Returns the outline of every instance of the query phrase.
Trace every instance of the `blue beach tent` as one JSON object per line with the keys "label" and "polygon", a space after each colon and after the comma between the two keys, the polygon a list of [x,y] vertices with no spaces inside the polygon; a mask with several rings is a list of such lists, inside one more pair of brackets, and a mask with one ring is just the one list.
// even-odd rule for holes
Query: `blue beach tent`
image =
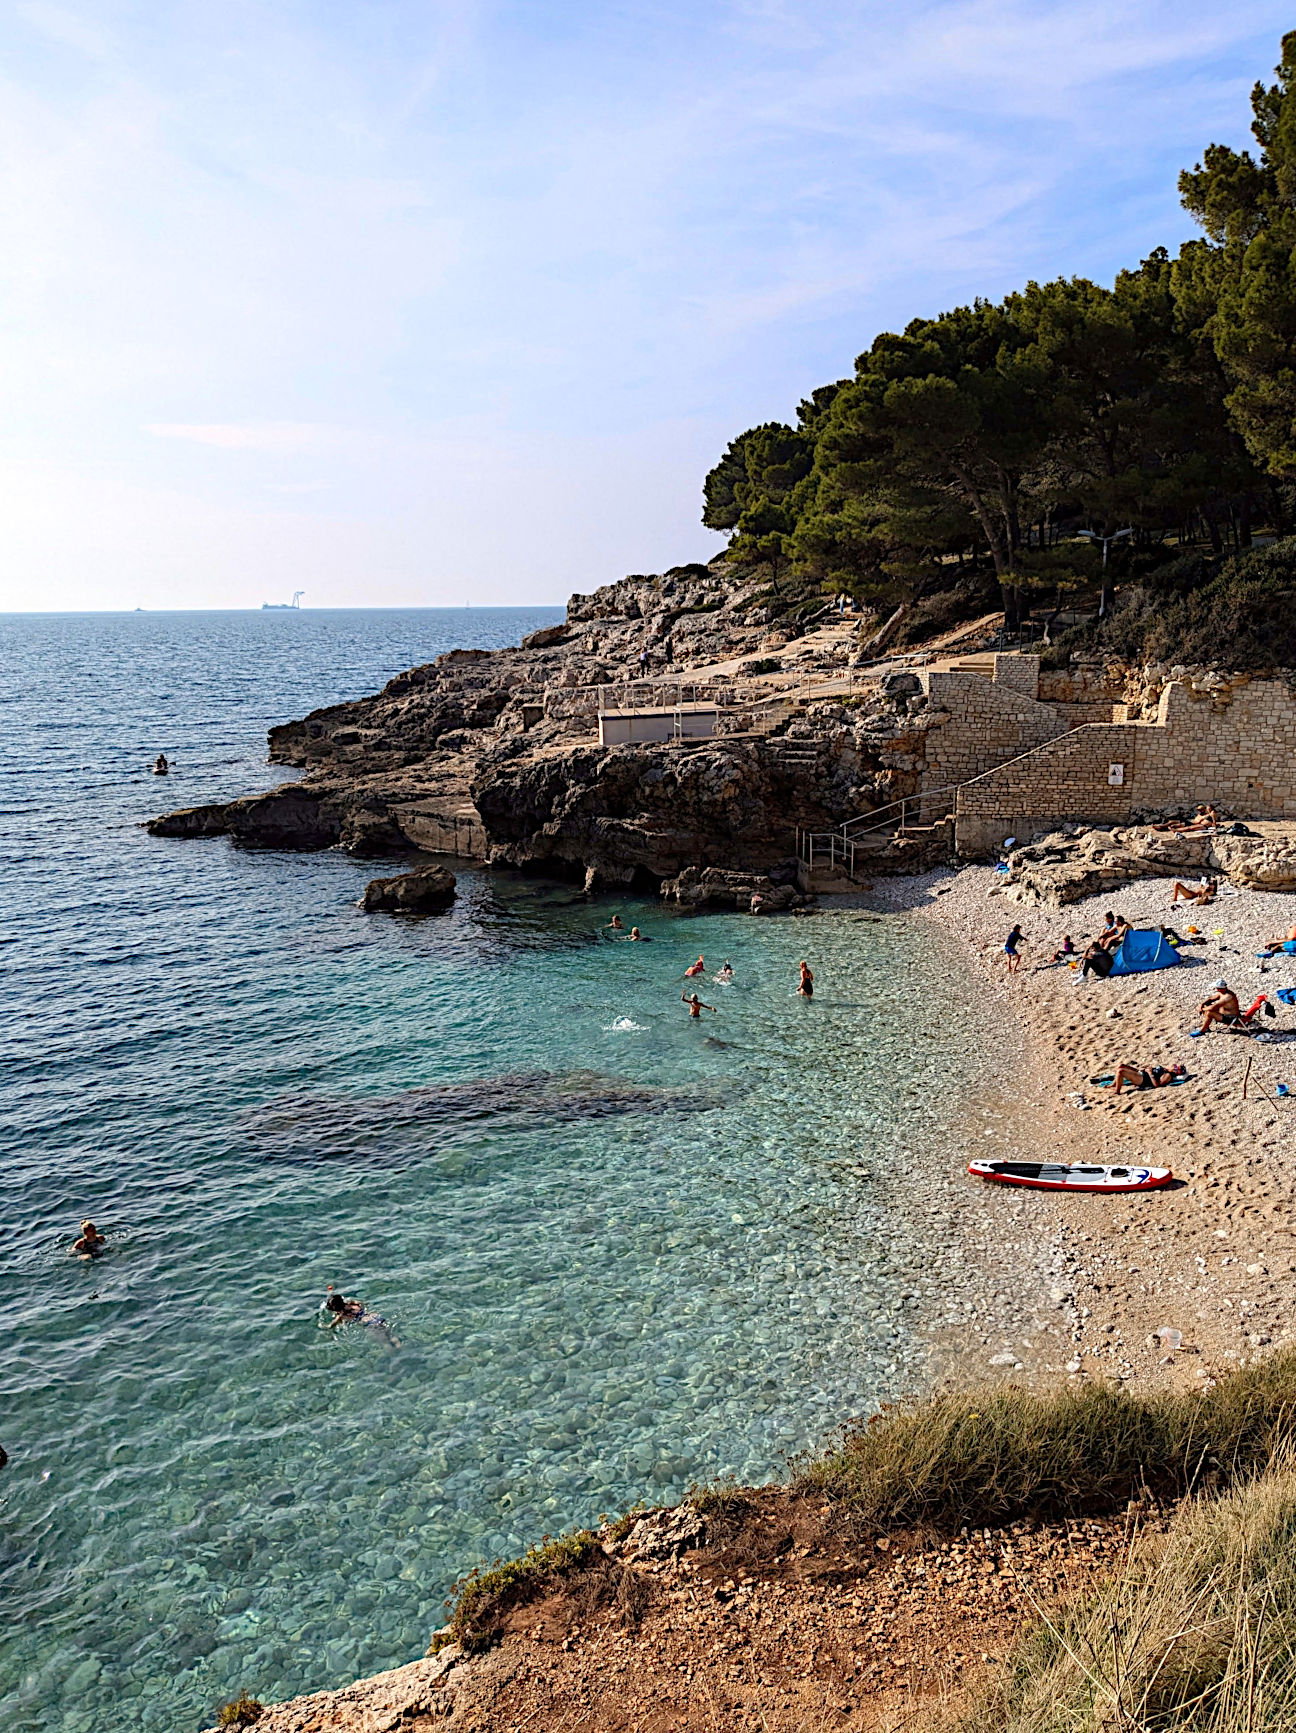
{"label": "blue beach tent", "polygon": [[1114,962],[1109,974],[1113,976],[1153,971],[1179,964],[1180,959],[1176,949],[1157,929],[1130,929],[1115,953]]}

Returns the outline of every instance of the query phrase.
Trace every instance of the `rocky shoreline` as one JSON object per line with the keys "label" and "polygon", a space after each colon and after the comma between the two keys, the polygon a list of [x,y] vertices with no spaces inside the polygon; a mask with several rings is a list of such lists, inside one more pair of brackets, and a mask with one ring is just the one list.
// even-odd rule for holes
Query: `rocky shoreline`
{"label": "rocky shoreline", "polygon": [[[589,890],[677,886],[668,894],[695,901],[693,869],[765,875],[767,902],[792,907],[792,897],[769,897],[786,883],[797,828],[829,828],[918,788],[920,760],[913,750],[923,700],[911,675],[894,692],[880,679],[856,682],[860,628],[828,611],[804,623],[781,623],[762,585],[719,562],[651,577],[629,578],[569,601],[565,624],[532,634],[515,650],[456,650],[395,677],[378,695],[322,709],[269,731],[269,760],[302,771],[301,778],[266,793],[168,813],[147,825],[155,837],[229,837],[244,847],[310,850],[337,847],[360,856],[457,855],[579,882]],[[716,714],[714,735],[610,745],[600,743],[599,701],[666,710],[699,696]],[[818,699],[807,681],[831,688]]]}

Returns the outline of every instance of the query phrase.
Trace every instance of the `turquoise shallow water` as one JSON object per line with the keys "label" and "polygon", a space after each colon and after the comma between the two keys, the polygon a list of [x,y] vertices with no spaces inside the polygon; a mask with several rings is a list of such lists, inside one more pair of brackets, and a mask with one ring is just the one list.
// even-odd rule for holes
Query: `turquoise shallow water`
{"label": "turquoise shallow water", "polygon": [[[279,780],[262,762],[266,723],[362,690],[454,643],[507,643],[552,613],[416,613],[0,619],[7,692],[3,856],[8,887],[2,1227],[8,1321],[0,1436],[12,1459],[0,1480],[0,1726],[97,1733],[109,1702],[119,1728],[195,1729],[243,1686],[266,1699],[340,1681],[420,1654],[457,1574],[536,1537],[722,1473],[764,1479],[846,1417],[913,1385],[923,1310],[903,1241],[907,1205],[886,1163],[949,1163],[948,1119],[975,1080],[974,1042],[924,928],[899,917],[673,918],[646,902],[585,904],[565,888],[466,870],[453,912],[418,923],[362,916],[353,904],[374,866],[338,855],[241,854],[224,843],[157,842],[137,828],[150,812]],[[326,1335],[315,1312],[330,1281],[388,1318],[400,1348],[359,1327]],[[719,1014],[692,1025],[679,1001],[682,969],[700,952],[735,963],[734,986],[704,985]],[[84,1213],[109,1231],[113,1252],[86,1268],[65,1251]],[[614,906],[656,936],[643,948],[599,937]],[[809,954],[819,979],[813,1005],[795,998],[796,963]],[[178,760],[166,784],[145,774],[159,746]]]}

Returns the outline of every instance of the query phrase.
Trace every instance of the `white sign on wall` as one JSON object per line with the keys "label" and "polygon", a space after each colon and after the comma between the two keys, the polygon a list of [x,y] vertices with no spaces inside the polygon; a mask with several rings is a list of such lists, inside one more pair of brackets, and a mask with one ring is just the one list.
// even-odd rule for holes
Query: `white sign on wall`
{"label": "white sign on wall", "polygon": [[1110,763],[1107,780],[1110,786],[1123,786],[1125,767],[1123,763]]}

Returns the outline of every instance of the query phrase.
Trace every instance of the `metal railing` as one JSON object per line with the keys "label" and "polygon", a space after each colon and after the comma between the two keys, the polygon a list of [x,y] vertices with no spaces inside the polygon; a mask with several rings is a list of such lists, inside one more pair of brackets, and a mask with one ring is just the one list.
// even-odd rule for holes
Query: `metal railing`
{"label": "metal railing", "polygon": [[[914,810],[925,824],[948,818],[961,783],[902,797],[869,813],[859,815],[831,831],[819,832],[798,828],[796,834],[796,853],[811,870],[818,861],[834,868],[840,861],[848,876],[855,877],[857,856],[873,852],[862,840],[889,830],[896,836],[903,836],[909,827],[909,811]],[[939,800],[942,809],[934,814],[926,805]]]}

